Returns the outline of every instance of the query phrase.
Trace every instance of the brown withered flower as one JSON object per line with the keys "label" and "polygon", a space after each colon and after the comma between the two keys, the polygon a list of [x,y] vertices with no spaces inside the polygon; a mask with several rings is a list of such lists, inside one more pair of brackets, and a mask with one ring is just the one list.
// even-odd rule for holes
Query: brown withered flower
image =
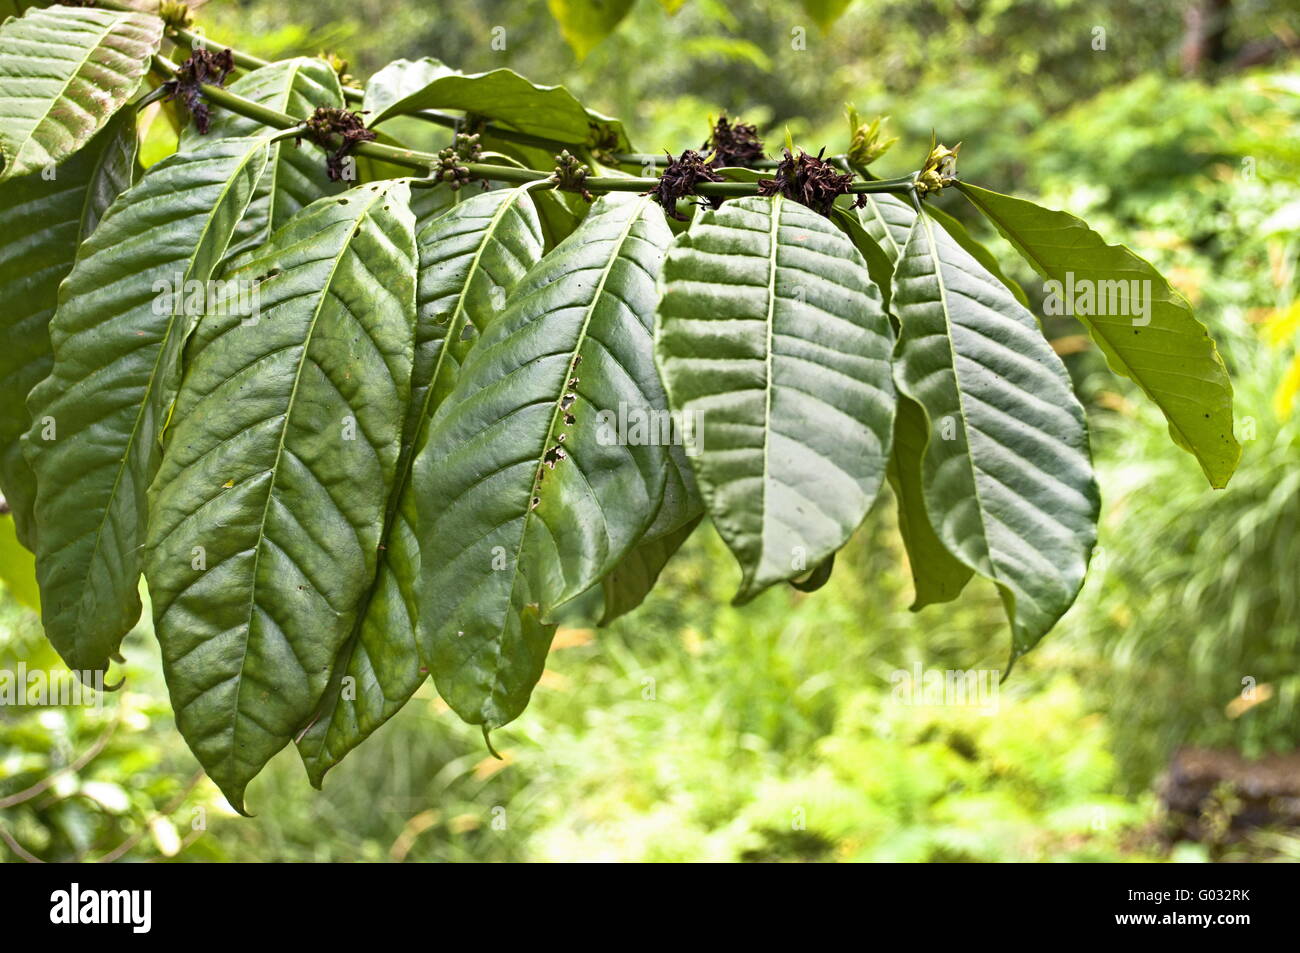
{"label": "brown withered flower", "polygon": [[[677,212],[677,201],[688,196],[693,196],[697,182],[724,182],[723,177],[714,171],[699,152],[687,149],[675,160],[667,153],[668,163],[659,178],[656,186],[644,194],[652,195],[670,217],[679,221],[685,221],[687,217]],[[709,203],[715,209],[721,205],[722,199],[718,197],[704,198],[699,204]]]}
{"label": "brown withered flower", "polygon": [[706,155],[711,152],[710,164],[713,168],[730,167],[750,168],[758,160],[764,158],[763,144],[757,133],[756,125],[739,122],[732,123],[724,114],[716,121],[709,140],[702,145],[701,149]]}
{"label": "brown withered flower", "polygon": [[317,144],[328,149],[333,145],[335,135],[340,138],[340,145],[327,156],[327,173],[332,181],[343,179],[344,159],[359,142],[374,140],[377,133],[367,129],[359,113],[336,107],[318,107],[305,124],[304,135]]}
{"label": "brown withered flower", "polygon": [[[796,158],[788,148],[783,150],[784,157],[778,164],[774,178],[760,180],[758,184],[759,194],[766,196],[782,195],[804,205],[825,216],[829,216],[835,197],[848,193],[853,182],[853,175],[839,172],[832,164],[823,159],[824,148],[814,157],[801,150]],[[860,195],[854,204],[860,208],[866,202]]]}
{"label": "brown withered flower", "polygon": [[203,84],[222,86],[229,74],[234,68],[233,54],[230,48],[217,53],[202,48],[193,50],[192,54],[178,69],[175,77],[162,85],[167,91],[166,100],[179,98],[193,118],[200,134],[207,134],[210,126],[210,110],[199,89]]}

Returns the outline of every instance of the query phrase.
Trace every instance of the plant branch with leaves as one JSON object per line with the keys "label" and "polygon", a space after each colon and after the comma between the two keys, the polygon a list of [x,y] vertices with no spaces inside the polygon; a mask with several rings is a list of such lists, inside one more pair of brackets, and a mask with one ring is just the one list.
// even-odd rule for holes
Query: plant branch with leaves
{"label": "plant branch with leaves", "polygon": [[[541,675],[560,616],[603,624],[638,607],[673,554],[706,517],[737,557],[742,603],[779,584],[815,590],[889,481],[921,606],[954,599],[976,574],[997,586],[1010,620],[1012,658],[1031,650],[1073,603],[1089,566],[1099,509],[1084,413],[1020,286],[930,196],[955,186],[1069,305],[1112,365],[1164,411],[1173,437],[1221,488],[1237,464],[1230,382],[1207,330],[1154,267],[1069,215],[959,181],[956,150],[935,143],[915,174],[880,180],[867,168],[890,144],[855,115],[846,156],[794,146],[770,156],[753,126],[722,116],[697,151],[636,153],[620,122],[585,108],[563,86],[539,86],[506,69],[467,75],[435,60],[395,61],[354,90],[325,59],[260,60],[201,44],[176,4],[165,13],[60,6],[32,9],[0,27],[0,209],[7,250],[0,262],[0,489],[36,562],[45,632],[71,669],[91,674],[108,669],[142,610],[137,588],[143,575],[178,726],[206,771],[241,812],[247,785],[278,750],[294,743],[314,784],[431,679],[451,709],[488,733],[520,715]],[[161,96],[193,115],[173,155],[140,172],[137,111]],[[439,154],[408,149],[391,134],[392,119],[414,116],[455,130]]]}

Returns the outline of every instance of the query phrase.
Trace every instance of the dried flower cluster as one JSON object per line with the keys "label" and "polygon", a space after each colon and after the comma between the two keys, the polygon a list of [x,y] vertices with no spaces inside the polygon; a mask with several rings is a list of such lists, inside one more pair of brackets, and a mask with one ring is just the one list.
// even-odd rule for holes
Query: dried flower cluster
{"label": "dried flower cluster", "polygon": [[202,99],[201,88],[204,84],[222,86],[229,74],[234,69],[233,52],[228,48],[216,54],[206,49],[195,49],[190,57],[179,67],[175,78],[166,82],[164,86],[167,90],[167,100],[180,99],[194,119],[196,127],[202,135],[209,131],[210,119],[209,105]]}
{"label": "dried flower cluster", "polygon": [[[829,215],[835,198],[848,193],[853,182],[853,175],[840,172],[830,162],[823,160],[824,148],[814,157],[801,150],[796,158],[787,147],[776,171],[775,178],[759,180],[759,194],[766,196],[782,195],[807,206],[823,215]],[[860,195],[855,204],[860,207],[866,203]]]}
{"label": "dried flower cluster", "polygon": [[[645,194],[652,195],[670,217],[685,222],[686,217],[678,212],[676,205],[679,199],[693,195],[697,182],[724,182],[723,176],[717,174],[701,154],[693,150],[685,150],[675,161],[670,154],[666,154],[669,161],[659,178],[657,186]],[[715,208],[720,206],[722,199],[716,197],[703,200]]]}
{"label": "dried flower cluster", "polygon": [[327,161],[327,172],[333,182],[343,178],[344,160],[358,142],[374,140],[377,134],[366,128],[359,113],[336,107],[318,107],[305,124],[304,132],[307,138],[326,148],[332,146],[334,135],[342,139],[336,150],[329,154]]}
{"label": "dried flower cluster", "polygon": [[724,114],[716,121],[709,140],[704,143],[700,150],[707,154],[711,152],[710,165],[715,168],[728,167],[750,168],[758,160],[764,158],[763,144],[754,125],[739,122],[731,123]]}

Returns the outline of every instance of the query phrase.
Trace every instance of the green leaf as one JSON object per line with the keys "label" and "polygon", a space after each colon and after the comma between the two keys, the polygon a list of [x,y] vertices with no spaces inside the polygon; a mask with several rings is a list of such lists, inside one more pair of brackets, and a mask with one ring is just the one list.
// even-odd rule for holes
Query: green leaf
{"label": "green leaf", "polygon": [[751,197],[698,214],[689,231],[678,236],[665,263],[656,352],[672,408],[701,422],[702,448],[691,460],[712,520],[742,566],[743,580],[736,602],[746,601],[771,584],[800,576],[838,550],[865,517],[883,481],[892,433],[895,393],[890,374],[891,328],[861,255],[838,229],[810,209],[788,200]]}
{"label": "green leaf", "polygon": [[414,354],[416,252],[406,181],[388,181],[318,200],[289,221],[257,256],[227,279],[258,282],[260,311],[248,324],[239,315],[207,316],[193,338],[164,459],[152,490],[146,571],[164,668],[179,728],[208,774],[241,813],[247,782],[308,722],[329,682],[335,661],[356,626],[364,597],[377,570],[380,536],[398,464]]}
{"label": "green leaf", "polygon": [[1061,290],[1085,280],[1098,297],[1103,290],[1139,280],[1146,314],[1076,314],[1117,374],[1131,379],[1165,413],[1173,440],[1196,457],[1213,488],[1225,487],[1242,454],[1233,432],[1231,380],[1206,327],[1196,320],[1187,301],[1147,262],[1122,245],[1109,245],[1076,216],[962,183],[959,188],[1041,275],[1058,283]]}
{"label": "green leaf", "polygon": [[935,533],[926,510],[923,486],[923,461],[929,430],[924,410],[912,400],[900,394],[896,419],[892,453],[887,474],[897,502],[899,532],[906,550],[915,593],[911,611],[917,611],[928,605],[955,600],[973,574],[972,570],[954,557]]}
{"label": "green leaf", "polygon": [[[231,245],[230,257],[261,244],[293,215],[319,197],[340,192],[347,184],[329,181],[324,150],[305,139],[301,141],[278,141],[272,145],[270,163]],[[310,117],[318,107],[341,108],[346,104],[335,70],[324,59],[303,57],[276,62],[243,75],[229,87],[230,91],[258,104],[295,117]],[[206,137],[191,123],[182,131],[180,147],[183,152],[199,147],[206,139],[256,136],[266,129],[261,123],[226,109],[216,108]]]}
{"label": "green leaf", "polygon": [[497,317],[507,297],[542,254],[541,228],[526,188],[474,194],[424,228],[417,237],[420,265],[415,353],[411,401],[398,474],[385,523],[384,544],[364,612],[345,649],[314,724],[297,743],[312,782],[319,786],[328,770],[399,710],[427,677],[417,646],[418,592],[421,566],[416,493],[409,479],[415,449],[433,414],[449,393],[472,346]]}
{"label": "green leaf", "polygon": [[902,325],[897,354],[899,388],[924,409],[928,436],[921,462],[925,509],[940,540],[964,564],[997,584],[1012,623],[1012,660],[1032,648],[1072,604],[1082,584],[1095,540],[1099,501],[1090,461],[1085,416],[1073,393],[1067,372],[1040,332],[1035,318],[955,240],[925,216],[918,218],[895,274],[894,307]]}
{"label": "green leaf", "polygon": [[599,200],[576,231],[530,271],[470,355],[451,394],[436,417],[416,465],[422,575],[421,647],[442,698],[466,721],[493,729],[521,713],[543,668],[554,627],[547,623],[556,607],[582,594],[610,571],[642,537],[660,509],[669,461],[660,444],[607,440],[598,415],[626,408],[647,412],[666,407],[653,361],[651,325],[659,266],[671,237],[660,209],[647,197],[613,193]]}
{"label": "green leaf", "polygon": [[31,553],[20,543],[11,514],[0,514],[0,582],[19,603],[36,611],[40,610],[39,591],[36,583],[34,561]]}
{"label": "green leaf", "polygon": [[797,578],[789,580],[790,585],[798,591],[806,593],[816,592],[830,580],[834,567],[835,555],[833,554],[820,563],[810,572]]}
{"label": "green leaf", "polygon": [[813,19],[823,33],[828,33],[837,20],[843,15],[854,0],[801,0],[802,7]]}
{"label": "green leaf", "polygon": [[548,8],[559,26],[562,35],[580,62],[618,26],[634,5],[634,0],[548,0]]}
{"label": "green leaf", "polygon": [[607,146],[624,151],[630,149],[621,123],[588,110],[563,86],[537,86],[511,70],[500,69],[478,74],[463,74],[434,59],[426,58],[415,61],[397,59],[375,74],[366,86],[364,105],[370,126],[377,125],[392,117],[427,109],[454,109],[508,124],[520,132],[581,146],[608,138]]}
{"label": "green leaf", "polygon": [[598,624],[604,626],[639,607],[654,586],[665,566],[699,525],[703,516],[697,516],[686,523],[662,536],[645,540],[632,549],[615,568],[600,583],[602,598]]}
{"label": "green leaf", "polygon": [[1028,299],[1019,283],[1005,274],[995,256],[981,243],[974,239],[966,228],[958,219],[931,204],[927,203],[925,207],[927,214],[944,228],[957,244],[970,254],[989,272],[1008,288],[1019,303],[1026,308],[1030,307]]}
{"label": "green leaf", "polygon": [[891,263],[896,263],[901,256],[910,235],[912,225],[916,218],[916,212],[909,203],[889,193],[863,193],[865,204],[862,208],[849,210],[851,214],[856,214],[860,225],[877,244]]}
{"label": "green leaf", "polygon": [[23,439],[23,451],[36,476],[37,565],[46,634],[72,670],[101,670],[139,617],[138,580],[146,510],[145,492],[159,462],[159,436],[178,385],[181,349],[199,314],[189,287],[174,295],[178,282],[205,282],[212,276],[267,164],[267,138],[216,141],[197,151],[176,154],[156,166],[115,201],[79,252],[73,270],[60,289],[57,312],[49,327],[54,362],[49,376],[34,388],[27,400],[33,427]]}
{"label": "green leaf", "polygon": [[135,170],[136,137],[134,109],[120,110],[88,146],[47,174],[31,175],[0,183],[0,234],[5,238],[0,250],[0,297],[6,304],[0,315],[0,490],[12,508],[19,539],[30,549],[35,549],[34,522],[35,478],[22,453],[20,438],[31,425],[25,402],[30,390],[48,375],[53,360],[47,327],[56,307],[59,285],[71,270],[79,243],[89,236],[116,195],[130,186]]}
{"label": "green leaf", "polygon": [[88,143],[137,90],[161,41],[163,22],[151,15],[87,8],[30,9],[23,17],[5,22],[0,34],[0,180],[26,175],[67,158]]}

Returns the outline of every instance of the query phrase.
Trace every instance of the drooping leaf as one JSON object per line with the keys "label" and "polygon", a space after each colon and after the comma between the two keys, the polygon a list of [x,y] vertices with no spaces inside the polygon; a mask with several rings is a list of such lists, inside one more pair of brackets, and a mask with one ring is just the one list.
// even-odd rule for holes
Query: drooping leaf
{"label": "drooping leaf", "polygon": [[854,0],[800,0],[803,8],[823,32],[829,32],[836,22],[846,11]]}
{"label": "drooping leaf", "polygon": [[537,86],[508,68],[477,74],[464,74],[428,57],[414,61],[400,59],[388,64],[371,78],[366,87],[364,104],[368,125],[375,126],[394,116],[429,109],[453,109],[507,124],[519,131],[579,146],[604,142],[609,148],[624,150],[630,149],[621,123],[588,110],[563,86]]}
{"label": "drooping leaf", "polygon": [[802,576],[790,580],[790,585],[797,590],[806,593],[816,592],[824,586],[830,579],[833,572],[835,556],[833,554],[820,563],[810,572]]}
{"label": "drooping leaf", "polygon": [[0,514],[0,584],[21,604],[36,611],[40,609],[39,592],[35,578],[34,563],[32,555],[19,541],[11,514]]}
{"label": "drooping leaf", "polygon": [[356,626],[365,594],[376,571],[382,526],[398,464],[414,351],[416,253],[406,182],[390,180],[318,200],[289,221],[260,252],[226,280],[258,283],[259,309],[253,320],[234,315],[205,317],[187,352],[187,367],[165,453],[151,496],[146,574],[154,604],[155,627],[178,726],[196,756],[233,806],[242,811],[245,787],[264,764],[307,724],[327,686],[339,652]]}
{"label": "drooping leaf", "polygon": [[469,350],[491,324],[526,271],[543,256],[540,223],[526,188],[474,194],[426,226],[417,236],[420,265],[415,353],[410,409],[377,572],[361,618],[344,651],[314,723],[297,744],[311,781],[319,787],[326,771],[400,709],[427,677],[416,641],[421,563],[416,494],[409,478],[419,436],[452,387]]}
{"label": "drooping leaf", "polygon": [[925,505],[923,460],[929,435],[928,424],[922,407],[900,393],[896,418],[893,448],[887,475],[896,498],[899,533],[907,553],[915,594],[911,609],[915,612],[928,605],[952,601],[959,595],[974,571],[952,555],[933,529]]}
{"label": "drooping leaf", "polygon": [[[298,142],[287,140],[273,143],[269,165],[231,244],[231,257],[263,242],[299,210],[323,195],[336,194],[348,185],[344,182],[331,182],[326,171],[325,152],[306,138]],[[303,57],[279,61],[244,74],[229,86],[230,91],[260,105],[298,118],[310,117],[318,107],[344,107],[343,94],[335,71],[324,59]],[[261,123],[218,106],[213,112],[208,134],[204,135],[191,123],[181,132],[181,151],[196,149],[207,139],[255,136],[266,130]]]}
{"label": "drooping leaf", "polygon": [[566,42],[574,52],[580,62],[605,38],[614,31],[634,5],[634,0],[548,0],[548,8],[555,19]]}
{"label": "drooping leaf", "polygon": [[854,210],[862,227],[877,244],[891,262],[896,263],[907,243],[916,214],[914,208],[907,202],[889,193],[867,193],[863,195],[865,206]]}
{"label": "drooping leaf", "polygon": [[601,582],[602,610],[598,618],[598,625],[606,625],[639,607],[653,588],[665,566],[699,525],[703,516],[696,516],[688,522],[664,535],[644,540],[630,551],[616,567]]}
{"label": "drooping leaf", "polygon": [[1074,215],[962,183],[959,188],[1038,272],[1059,285],[1058,297],[1069,297],[1069,288],[1090,288],[1095,302],[1090,310],[1100,310],[1100,296],[1112,298],[1106,308],[1110,313],[1082,314],[1079,308],[1071,308],[1100,348],[1115,372],[1134,381],[1166,416],[1173,441],[1196,456],[1213,488],[1225,487],[1242,453],[1233,433],[1232,388],[1225,366],[1205,326],[1196,320],[1187,301],[1147,262],[1123,245],[1110,245]]}
{"label": "drooping leaf", "polygon": [[136,138],[133,109],[120,110],[88,146],[47,174],[36,174],[0,183],[0,295],[5,307],[0,313],[0,490],[11,507],[19,539],[31,550],[35,547],[33,517],[36,479],[23,455],[19,439],[31,426],[25,403],[30,390],[50,372],[52,354],[47,327],[56,307],[59,285],[72,268],[79,243],[89,236],[114,198],[131,184],[135,168]]}
{"label": "drooping leaf", "polygon": [[211,278],[265,168],[269,137],[215,141],[194,152],[178,153],[151,169],[139,183],[118,197],[79,252],[71,273],[60,289],[56,314],[49,326],[53,363],[49,376],[34,388],[27,401],[33,427],[23,439],[23,451],[37,478],[36,506],[37,563],[46,633],[71,669],[100,671],[139,617],[138,580],[146,510],[145,492],[158,464],[159,437],[178,383],[181,348],[204,306],[191,295]]}
{"label": "drooping leaf", "polygon": [[767,586],[802,574],[840,548],[867,513],[883,480],[892,435],[894,389],[890,374],[891,328],[861,255],[837,228],[809,209],[786,199],[740,198],[699,214],[688,232],[678,236],[665,263],[657,333],[657,357],[673,409],[700,421],[701,449],[691,460],[712,520],[742,566],[743,578],[737,602],[747,601]]}
{"label": "drooping leaf", "polygon": [[32,9],[20,18],[6,21],[0,33],[0,181],[25,175],[61,161],[85,146],[139,87],[162,38],[162,20],[146,14],[87,8],[58,7],[51,9]]}
{"label": "drooping leaf", "polygon": [[948,550],[971,569],[996,583],[1012,623],[1012,659],[1031,649],[1076,599],[1095,541],[1099,500],[1090,462],[1085,419],[1064,367],[1041,334],[1034,316],[1017,303],[1011,293],[926,215],[918,219],[895,273],[894,306],[901,323],[897,373],[900,389],[923,409],[928,437],[921,462],[924,505],[934,531]]}
{"label": "drooping leaf", "polygon": [[547,621],[554,610],[603,578],[641,538],[658,512],[667,477],[667,455],[661,445],[604,440],[598,414],[626,407],[649,412],[666,407],[653,360],[651,326],[659,264],[671,237],[659,208],[646,197],[612,193],[599,200],[576,231],[529,272],[469,356],[454,389],[434,421],[416,465],[422,575],[421,648],[441,696],[464,720],[492,729],[519,715],[541,673],[554,628]]}
{"label": "drooping leaf", "polygon": [[831,218],[848,237],[865,260],[871,281],[881,292],[883,309],[889,313],[892,291],[892,277],[896,254],[892,257],[882,248],[881,244],[864,225],[857,209],[849,207],[843,199],[832,208]]}

